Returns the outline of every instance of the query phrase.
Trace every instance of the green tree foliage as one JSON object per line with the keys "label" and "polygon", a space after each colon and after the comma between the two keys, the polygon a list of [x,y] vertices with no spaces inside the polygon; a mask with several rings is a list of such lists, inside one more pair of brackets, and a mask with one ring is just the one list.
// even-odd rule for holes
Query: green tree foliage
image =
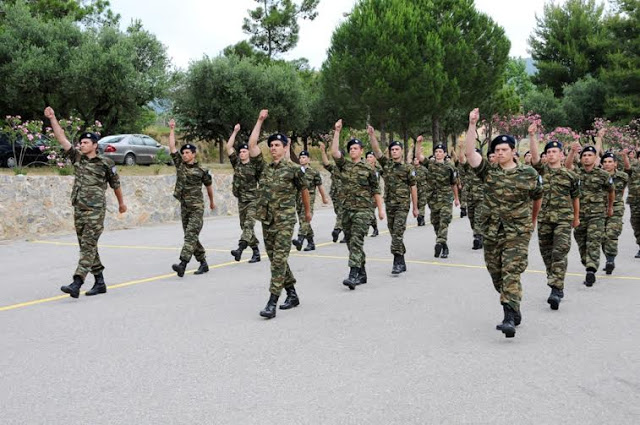
{"label": "green tree foliage", "polygon": [[86,122],[102,121],[106,132],[127,131],[139,131],[136,125],[143,111],[142,107],[166,91],[168,59],[163,45],[138,22],[133,22],[124,33],[113,26],[105,25],[86,27],[77,25],[71,17],[47,20],[35,14],[21,1],[6,9],[5,19],[0,26],[0,86],[0,110],[7,114],[20,115],[27,118],[40,118],[45,105],[53,105],[61,116],[77,114]]}
{"label": "green tree foliage", "polygon": [[571,84],[575,82],[589,74],[596,76],[606,60],[606,51],[609,44],[603,20],[604,6],[593,0],[567,0],[565,4],[553,3],[547,3],[544,8],[544,13],[542,17],[536,17],[537,25],[529,40],[532,56],[535,61],[538,71],[534,79],[538,85],[551,88],[556,96],[562,95],[564,85]]}
{"label": "green tree foliage", "polygon": [[323,67],[326,94],[336,102],[341,116],[354,125],[360,125],[368,119],[377,126],[395,131],[407,138],[412,127],[423,121],[425,116],[430,116],[434,141],[441,138],[440,122],[447,117],[453,108],[465,109],[475,106],[500,87],[510,45],[501,28],[485,15],[476,11],[472,0],[363,0],[357,4],[345,23],[339,26],[334,32],[328,58]]}
{"label": "green tree foliage", "polygon": [[[82,22],[86,24],[99,23],[107,23],[116,24],[120,17],[109,9],[110,3],[108,0],[31,0],[25,2],[32,13],[46,20],[53,20],[69,18],[73,21]],[[1,2],[8,6],[14,5],[21,0],[5,0]],[[0,6],[0,23],[4,11],[2,6]]]}
{"label": "green tree foliage", "polygon": [[523,100],[523,110],[526,112],[533,112],[539,115],[546,128],[554,128],[564,126],[566,125],[566,115],[562,107],[562,103],[560,99],[556,98],[553,92],[550,88],[544,88],[541,90],[535,90],[530,92]]}
{"label": "green tree foliage", "polygon": [[260,5],[249,12],[249,17],[245,19],[242,27],[244,32],[251,36],[249,42],[259,50],[265,53],[269,59],[293,49],[297,44],[299,37],[299,28],[298,19],[314,20],[317,15],[316,9],[320,0],[302,0],[299,5],[290,0],[254,0]]}
{"label": "green tree foliage", "polygon": [[524,59],[520,58],[510,58],[507,63],[505,71],[505,83],[511,87],[512,87],[516,94],[522,99],[529,93],[535,89],[535,86],[530,76],[526,70],[526,63]]}
{"label": "green tree foliage", "polygon": [[255,122],[258,110],[265,108],[269,109],[269,119],[265,124],[265,131],[279,131],[285,133],[300,132],[308,126],[309,118],[309,108],[306,87],[299,73],[292,65],[281,62],[275,62],[268,64],[259,64],[249,58],[229,57],[206,58],[192,63],[184,75],[175,94],[174,111],[182,127],[186,140],[201,140],[217,143],[222,150],[222,141],[227,139],[236,123],[241,123],[243,136],[248,136]]}
{"label": "green tree foliage", "polygon": [[596,117],[602,117],[604,114],[604,106],[607,93],[607,87],[603,82],[590,76],[587,76],[571,85],[565,86],[561,103],[566,118],[566,122],[563,125],[578,131],[586,131],[590,129]]}

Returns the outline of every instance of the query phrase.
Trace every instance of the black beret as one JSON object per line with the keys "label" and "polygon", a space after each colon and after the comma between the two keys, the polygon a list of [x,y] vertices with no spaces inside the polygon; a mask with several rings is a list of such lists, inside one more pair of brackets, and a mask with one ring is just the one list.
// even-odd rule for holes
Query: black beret
{"label": "black beret", "polygon": [[357,145],[361,147],[363,146],[362,142],[360,140],[353,138],[355,139],[351,139],[347,144],[347,150],[350,150],[351,146],[356,145]]}
{"label": "black beret", "polygon": [[288,143],[288,139],[286,135],[279,133],[275,133],[277,134],[273,134],[268,138],[267,143],[269,147],[271,146],[271,142],[275,140],[278,140],[282,142],[283,146],[286,146]]}
{"label": "black beret", "polygon": [[490,153],[494,151],[496,146],[500,144],[507,143],[512,149],[515,148],[516,142],[514,138],[512,136],[508,135],[500,135],[495,138],[492,141],[490,145]]}
{"label": "black beret", "polygon": [[587,152],[592,152],[593,154],[597,154],[597,151],[595,147],[591,145],[589,145],[584,147],[583,147],[581,152],[580,154],[581,158],[583,154]]}
{"label": "black beret", "polygon": [[392,147],[399,146],[402,150],[402,144],[398,141],[392,141],[389,145],[389,149],[390,151]]}
{"label": "black beret", "polygon": [[615,156],[612,152],[605,152],[601,159],[603,160],[607,158],[610,158],[614,160],[614,161],[618,161],[617,160]]}
{"label": "black beret", "polygon": [[184,150],[191,150],[195,154],[197,149],[195,145],[189,144],[184,144],[180,149],[181,154]]}
{"label": "black beret", "polygon": [[525,156],[529,154],[531,154],[531,152],[530,151],[526,151],[524,154],[524,156]]}
{"label": "black beret", "polygon": [[90,132],[86,132],[81,135],[79,140],[88,139],[90,139],[93,143],[97,143],[100,138],[100,137],[98,134]]}
{"label": "black beret", "polygon": [[298,156],[300,157],[303,156],[309,157],[310,156],[308,151],[304,150],[302,150],[299,154]]}
{"label": "black beret", "polygon": [[242,144],[237,147],[238,152],[243,149],[248,150],[248,145],[246,144]]}
{"label": "black beret", "polygon": [[444,151],[445,152],[446,152],[446,148],[444,144],[438,144],[434,146],[433,149],[434,153],[437,149],[440,149]]}
{"label": "black beret", "polygon": [[563,145],[561,142],[557,141],[550,141],[545,145],[544,152],[546,153],[548,149],[555,148],[559,148],[557,149],[563,150]]}
{"label": "black beret", "polygon": [[368,151],[365,156],[366,157],[368,157],[370,155],[375,156],[374,152],[372,151]]}

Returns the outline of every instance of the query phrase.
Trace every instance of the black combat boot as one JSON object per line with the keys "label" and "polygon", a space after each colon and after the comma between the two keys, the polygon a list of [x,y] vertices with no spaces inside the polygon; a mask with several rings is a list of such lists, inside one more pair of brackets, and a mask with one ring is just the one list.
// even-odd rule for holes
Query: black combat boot
{"label": "black combat boot", "polygon": [[516,332],[515,323],[515,317],[516,313],[508,304],[503,304],[504,317],[500,331],[504,334],[506,338],[510,338],[514,337]]}
{"label": "black combat boot", "polygon": [[299,298],[298,297],[294,286],[290,286],[292,287],[287,287],[285,288],[287,295],[285,302],[278,307],[282,310],[285,310],[290,309],[296,307],[300,304]]}
{"label": "black combat boot", "polygon": [[613,271],[615,268],[615,256],[606,256],[606,262],[604,270],[605,271],[607,275],[611,275]]}
{"label": "black combat boot", "polygon": [[349,276],[344,280],[343,281],[343,285],[347,286],[350,290],[354,290],[356,286],[360,284],[361,283],[360,272],[360,268],[358,267],[351,267],[350,270]]}
{"label": "black combat boot", "polygon": [[292,240],[292,243],[295,247],[297,251],[301,251],[303,243],[305,239],[305,236],[301,235],[298,235],[298,238]]}
{"label": "black combat boot", "polygon": [[247,248],[248,244],[246,241],[240,240],[237,249],[231,251],[231,255],[234,257],[235,261],[240,261],[243,251]]}
{"label": "black combat boot", "polygon": [[417,220],[417,226],[424,226],[425,224],[424,216],[422,215],[418,215]]}
{"label": "black combat boot", "polygon": [[253,253],[251,259],[247,262],[250,263],[255,263],[261,261],[261,258],[259,249],[256,245],[256,247],[252,247]]}
{"label": "black combat boot", "polygon": [[461,207],[460,210],[460,218],[463,218],[467,216],[467,208],[465,207]]}
{"label": "black combat boot", "polygon": [[172,265],[172,269],[176,272],[179,277],[183,277],[185,273],[186,267],[188,263],[189,262],[183,261],[181,260],[179,264],[174,264]]}
{"label": "black combat boot", "polygon": [[260,316],[270,319],[276,316],[276,311],[277,303],[279,296],[274,294],[271,294],[269,299],[265,307],[262,311],[259,312]]}
{"label": "black combat boot", "polygon": [[338,240],[339,236],[342,230],[337,228],[333,230],[331,234],[332,236],[332,240],[335,244]]}
{"label": "black combat boot", "polygon": [[479,245],[479,249],[483,249],[483,237],[482,235],[478,235],[479,240],[480,244]]}
{"label": "black combat boot", "polygon": [[395,275],[401,273],[400,256],[401,255],[395,254],[394,255],[393,264],[391,273]]}
{"label": "black combat boot", "polygon": [[480,235],[474,235],[473,244],[472,250],[477,250],[481,248],[481,244]]}
{"label": "black combat boot", "polygon": [[201,262],[199,268],[193,273],[196,275],[200,275],[208,272],[209,270],[208,264],[207,264],[206,260]]}
{"label": "black combat boot", "polygon": [[314,242],[313,237],[307,236],[306,238],[308,242],[306,248],[305,246],[304,251],[312,251],[316,249]]}
{"label": "black combat boot", "polygon": [[367,275],[366,271],[365,266],[363,266],[359,268],[359,284],[366,284],[367,282]]}
{"label": "black combat boot", "polygon": [[83,284],[83,280],[80,276],[76,275],[73,276],[73,281],[71,284],[63,286],[60,288],[62,292],[69,294],[72,298],[78,298],[79,296],[80,289]]}
{"label": "black combat boot", "polygon": [[562,298],[561,295],[561,290],[558,289],[552,286],[551,291],[547,301],[549,304],[551,309],[554,310],[558,310]]}
{"label": "black combat boot", "polygon": [[373,227],[373,231],[371,235],[371,237],[375,237],[379,235],[379,231],[377,225],[374,225]]}
{"label": "black combat boot", "polygon": [[595,272],[592,268],[588,268],[586,274],[584,284],[588,287],[592,287],[596,280]]}
{"label": "black combat boot", "polygon": [[444,243],[442,245],[442,253],[440,258],[444,258],[444,259],[448,258],[449,254],[449,250],[447,245],[448,244]]}
{"label": "black combat boot", "polygon": [[434,257],[436,258],[440,257],[443,247],[444,246],[440,243],[436,243],[434,250]]}
{"label": "black combat boot", "polygon": [[107,292],[107,288],[105,283],[104,278],[102,273],[98,273],[100,274],[95,275],[94,274],[95,282],[93,286],[90,290],[85,293],[86,296],[91,296],[99,294],[102,294]]}
{"label": "black combat boot", "polygon": [[404,255],[400,255],[399,262],[400,272],[406,272],[407,269],[405,260]]}

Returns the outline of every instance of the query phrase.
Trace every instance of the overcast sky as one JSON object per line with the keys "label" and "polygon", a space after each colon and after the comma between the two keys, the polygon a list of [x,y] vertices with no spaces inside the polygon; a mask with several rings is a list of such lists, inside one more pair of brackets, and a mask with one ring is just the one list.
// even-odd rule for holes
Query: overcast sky
{"label": "overcast sky", "polygon": [[[157,0],[153,2],[145,2],[126,0],[110,0],[112,10],[121,14],[123,27],[133,19],[141,19],[145,28],[154,33],[167,48],[169,55],[177,67],[186,68],[191,60],[198,60],[204,55],[217,56],[224,47],[248,38],[241,30],[243,19],[247,14],[247,10],[256,6],[255,0],[182,0],[178,2],[171,0]],[[343,13],[351,11],[356,0],[320,0],[318,17],[312,22],[300,21],[300,38],[297,48],[284,57],[288,59],[306,57],[314,68],[319,68],[325,59],[333,30],[344,18]],[[535,15],[541,16],[545,0],[475,0],[476,5],[479,10],[486,13],[505,29],[506,35],[512,41],[511,56],[528,57],[527,40],[535,25]],[[560,3],[564,0],[555,0]]]}

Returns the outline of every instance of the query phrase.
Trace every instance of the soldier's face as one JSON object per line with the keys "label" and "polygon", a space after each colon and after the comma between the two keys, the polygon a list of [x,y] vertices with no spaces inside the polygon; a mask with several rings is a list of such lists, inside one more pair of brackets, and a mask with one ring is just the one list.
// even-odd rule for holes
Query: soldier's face
{"label": "soldier's face", "polygon": [[86,155],[96,151],[98,144],[93,142],[93,140],[89,139],[83,139],[80,141],[79,148],[81,153]]}
{"label": "soldier's face", "polygon": [[300,156],[299,159],[300,164],[304,166],[308,165],[310,161],[309,157],[308,157],[304,155],[302,156]]}
{"label": "soldier's face", "polygon": [[390,151],[392,159],[397,160],[402,158],[402,148],[399,146],[393,146]]}
{"label": "soldier's face", "polygon": [[596,160],[596,155],[592,152],[586,152],[581,155],[580,160],[583,165],[588,166],[594,165]]}
{"label": "soldier's face", "polygon": [[493,164],[494,163],[496,162],[496,157],[495,153],[490,153],[492,154],[489,154],[488,158],[489,162]]}
{"label": "soldier's face", "polygon": [[436,161],[440,162],[444,160],[445,156],[445,154],[444,150],[440,149],[436,149],[434,152],[434,154]]}
{"label": "soldier's face", "polygon": [[350,147],[349,152],[350,157],[353,161],[357,161],[361,159],[362,153],[363,150],[361,146],[355,144]]}
{"label": "soldier's face", "polygon": [[270,152],[273,158],[277,160],[281,159],[284,156],[285,150],[284,146],[282,142],[278,140],[273,140],[275,141],[272,141],[269,147]]}
{"label": "soldier's face", "polygon": [[496,161],[501,165],[508,165],[509,163],[514,162],[515,150],[507,143],[503,143],[495,146],[494,151],[496,157]]}
{"label": "soldier's face", "polygon": [[559,148],[548,148],[545,156],[548,164],[554,165],[558,164],[561,160],[561,156],[562,152]]}
{"label": "soldier's face", "polygon": [[615,161],[611,158],[605,158],[602,163],[605,170],[609,172],[614,171],[617,165]]}
{"label": "soldier's face", "polygon": [[193,162],[195,159],[195,153],[189,149],[183,149],[181,153],[182,159],[185,163],[189,164]]}
{"label": "soldier's face", "polygon": [[373,166],[375,166],[376,162],[376,159],[374,155],[367,155],[366,159],[369,164]]}
{"label": "soldier's face", "polygon": [[526,164],[530,165],[531,163],[532,156],[531,154],[527,154],[524,156],[524,160],[525,164]]}
{"label": "soldier's face", "polygon": [[419,160],[417,159],[419,158],[414,158],[413,160],[413,164],[416,166],[420,164]]}
{"label": "soldier's face", "polygon": [[239,152],[239,157],[241,161],[244,161],[248,159],[249,157],[249,151],[246,149],[241,149]]}

